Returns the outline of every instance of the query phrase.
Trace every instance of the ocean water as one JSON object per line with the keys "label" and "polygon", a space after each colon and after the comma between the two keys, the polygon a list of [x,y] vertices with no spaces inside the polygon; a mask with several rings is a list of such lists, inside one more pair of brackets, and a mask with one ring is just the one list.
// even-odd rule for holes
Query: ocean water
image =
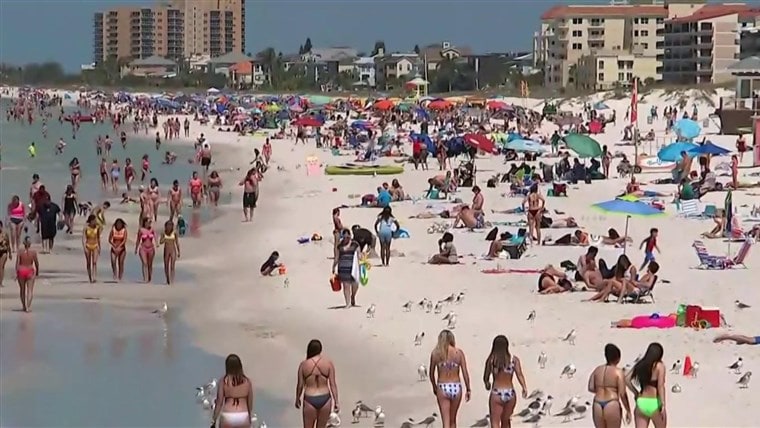
{"label": "ocean water", "polygon": [[[170,311],[166,318],[160,318],[146,310],[114,308],[94,302],[38,302],[32,314],[9,313],[0,322],[0,383],[0,426],[33,427],[208,427],[211,415],[195,402],[194,388],[224,373],[223,357],[212,356],[191,345],[190,332]],[[272,426],[279,426],[274,417],[280,414],[287,404],[272,400],[260,391],[256,391],[257,401],[256,412]]]}

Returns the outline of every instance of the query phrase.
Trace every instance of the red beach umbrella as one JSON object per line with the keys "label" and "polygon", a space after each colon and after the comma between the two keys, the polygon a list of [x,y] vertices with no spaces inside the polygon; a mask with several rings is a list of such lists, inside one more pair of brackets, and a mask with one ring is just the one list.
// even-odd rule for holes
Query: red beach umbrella
{"label": "red beach umbrella", "polygon": [[504,110],[509,108],[508,104],[502,101],[492,100],[487,103],[487,107],[488,109],[497,110]]}
{"label": "red beach umbrella", "polygon": [[444,110],[451,107],[452,105],[453,104],[448,101],[444,100],[437,100],[430,102],[428,105],[428,109],[435,110]]}
{"label": "red beach umbrella", "polygon": [[298,126],[309,127],[318,127],[322,126],[322,122],[314,117],[309,116],[307,117],[303,117],[296,119],[293,123]]}
{"label": "red beach umbrella", "polygon": [[494,142],[489,139],[483,135],[479,134],[471,134],[465,134],[463,137],[465,143],[481,151],[489,153],[496,153],[495,146]]}
{"label": "red beach umbrella", "polygon": [[373,109],[385,111],[392,109],[394,107],[394,103],[390,100],[384,99],[385,100],[380,100],[374,103],[372,107]]}

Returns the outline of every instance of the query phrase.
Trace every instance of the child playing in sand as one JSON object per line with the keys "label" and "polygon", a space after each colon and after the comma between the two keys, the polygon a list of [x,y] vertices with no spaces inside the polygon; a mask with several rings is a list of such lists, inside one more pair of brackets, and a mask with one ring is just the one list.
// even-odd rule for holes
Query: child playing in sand
{"label": "child playing in sand", "polygon": [[652,228],[648,237],[642,241],[640,245],[640,249],[645,247],[645,257],[643,262],[639,270],[642,271],[646,267],[648,263],[655,261],[654,250],[656,249],[658,253],[662,253],[657,245],[658,228]]}

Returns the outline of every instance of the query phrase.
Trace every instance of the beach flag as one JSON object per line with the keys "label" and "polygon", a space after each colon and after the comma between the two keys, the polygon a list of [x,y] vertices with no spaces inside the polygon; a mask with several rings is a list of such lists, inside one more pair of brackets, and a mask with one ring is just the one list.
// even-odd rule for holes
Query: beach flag
{"label": "beach flag", "polygon": [[307,176],[319,175],[321,171],[318,158],[314,156],[311,156],[306,158],[306,170]]}
{"label": "beach flag", "polygon": [[637,123],[637,109],[638,87],[638,78],[633,78],[633,86],[631,98],[630,113],[630,119],[631,125],[635,126]]}

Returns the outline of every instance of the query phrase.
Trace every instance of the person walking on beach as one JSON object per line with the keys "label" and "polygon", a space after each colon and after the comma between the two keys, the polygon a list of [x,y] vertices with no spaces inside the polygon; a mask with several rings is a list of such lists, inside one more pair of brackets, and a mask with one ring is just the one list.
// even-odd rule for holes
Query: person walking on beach
{"label": "person walking on beach", "polygon": [[139,254],[142,266],[143,281],[146,283],[150,283],[152,281],[153,265],[155,254],[156,243],[154,230],[152,228],[152,219],[148,217],[142,219],[135,245],[135,254]]}
{"label": "person walking on beach", "polygon": [[10,231],[10,238],[11,248],[19,252],[20,248],[21,236],[26,216],[26,209],[23,203],[22,204],[18,195],[13,195],[10,202],[7,207],[8,218],[11,224]]}
{"label": "person walking on beach", "polygon": [[82,233],[82,240],[83,250],[85,257],[87,273],[90,283],[95,283],[97,275],[97,261],[100,253],[101,245],[100,237],[101,229],[98,224],[96,215],[91,213],[88,217]]}
{"label": "person walking on beach", "polygon": [[644,260],[639,270],[639,271],[643,271],[647,264],[656,260],[654,254],[655,249],[659,254],[661,251],[657,245],[658,229],[656,228],[651,228],[649,236],[642,241],[640,245],[640,249],[644,248],[645,254]]}
{"label": "person walking on beach", "polygon": [[509,350],[509,342],[505,335],[499,335],[494,338],[491,351],[485,362],[483,379],[486,390],[490,392],[489,404],[490,424],[491,428],[511,428],[511,418],[517,403],[517,398],[513,382],[514,375],[516,375],[522,390],[521,394],[523,398],[527,398],[527,387],[519,358],[511,354]]}
{"label": "person walking on beach", "polygon": [[68,185],[62,198],[63,212],[63,218],[64,224],[67,228],[66,233],[71,234],[73,231],[74,220],[76,216],[78,205],[79,207],[78,197],[72,185]]}
{"label": "person walking on beach", "polygon": [[217,208],[220,197],[220,193],[223,183],[221,178],[216,170],[213,170],[209,175],[207,182],[208,193],[209,197],[209,202],[215,207]]}
{"label": "person walking on beach", "polygon": [[20,290],[20,296],[23,312],[31,312],[35,279],[39,273],[39,264],[37,252],[31,249],[31,238],[27,235],[23,241],[24,249],[18,252],[16,260],[16,269],[17,279]]}
{"label": "person walking on beach", "polygon": [[116,280],[121,281],[123,277],[126,254],[126,246],[128,234],[124,220],[120,218],[116,218],[109,234],[108,241],[111,247],[110,254],[110,258],[113,275],[113,279]]}
{"label": "person walking on beach", "polygon": [[631,412],[625,384],[625,376],[622,370],[616,366],[620,363],[621,354],[620,350],[615,344],[607,344],[604,349],[606,363],[595,368],[590,375],[588,383],[588,391],[594,394],[592,413],[595,428],[620,428],[622,424],[623,408],[625,411],[625,421],[628,426],[631,422]]}
{"label": "person walking on beach", "polygon": [[76,189],[80,179],[81,171],[81,166],[79,161],[77,157],[73,157],[69,164],[71,180],[71,185]]}
{"label": "person walking on beach", "polygon": [[180,186],[178,180],[174,180],[172,184],[172,188],[169,190],[167,199],[169,206],[170,216],[170,220],[173,221],[176,217],[180,215],[183,201],[182,190]]}
{"label": "person walking on beach", "polygon": [[191,178],[188,183],[188,189],[191,197],[192,203],[193,208],[198,208],[202,205],[203,187],[203,183],[199,177],[198,173],[195,171],[193,171]]}
{"label": "person walking on beach", "polygon": [[341,240],[341,233],[344,228],[342,221],[340,217],[340,209],[336,207],[332,211],[332,220],[334,227],[333,231],[334,245],[334,260],[338,258],[338,246]]}
{"label": "person walking on beach", "polygon": [[437,343],[430,356],[428,373],[434,395],[437,401],[442,421],[442,428],[452,428],[457,426],[457,415],[462,399],[462,379],[465,387],[464,396],[465,401],[469,402],[471,395],[470,379],[464,352],[456,346],[454,333],[445,329],[439,333]]}
{"label": "person walking on beach", "polygon": [[243,179],[239,183],[239,185],[243,186],[243,204],[244,222],[250,222],[252,219],[258,196],[258,179],[255,169],[249,169]]}
{"label": "person walking on beach", "polygon": [[167,285],[174,283],[176,261],[180,256],[179,236],[175,231],[173,220],[168,220],[165,224],[164,231],[160,239],[160,244],[163,245],[163,258],[166,281]]}
{"label": "person walking on beach", "polygon": [[51,201],[45,201],[42,206],[39,212],[40,222],[40,232],[42,244],[42,254],[50,254],[54,245],[54,240],[57,234],[59,221],[61,218],[61,211],[59,206]]}
{"label": "person walking on beach", "polygon": [[[661,344],[653,342],[648,347],[643,357],[634,366],[626,378],[626,384],[633,393],[635,398],[636,408],[634,414],[635,428],[647,428],[651,420],[656,428],[665,428],[667,424],[666,401],[666,388],[665,381],[666,369],[662,359],[664,351]],[[638,391],[633,384],[634,379],[639,387]]]}
{"label": "person walking on beach", "polygon": [[391,255],[391,245],[394,231],[393,227],[395,224],[395,231],[399,231],[400,227],[399,223],[392,214],[392,210],[390,206],[385,206],[378,216],[374,226],[380,245],[380,255],[382,266],[388,266]]}
{"label": "person walking on beach", "polygon": [[12,253],[11,242],[9,237],[4,228],[4,225],[2,221],[0,221],[0,287],[2,287],[5,273],[5,268],[7,261],[12,259],[13,254]]}
{"label": "person walking on beach", "polygon": [[[524,199],[522,206],[525,210],[527,218],[527,222],[529,227],[529,234],[531,239],[536,239],[536,241],[541,246],[541,223],[542,215],[545,209],[545,200],[542,195],[538,192],[538,184],[533,184],[530,188],[528,195]],[[525,207],[527,204],[527,210]]]}
{"label": "person walking on beach", "polygon": [[229,354],[225,361],[225,374],[222,378],[217,389],[217,395],[211,423],[213,428],[221,416],[221,428],[250,427],[254,406],[254,392],[252,382],[244,373],[241,360],[237,354]]}
{"label": "person walking on beach", "polygon": [[331,411],[340,412],[339,399],[334,366],[333,362],[322,354],[322,344],[319,340],[313,339],[307,345],[306,359],[299,364],[296,390],[295,407],[302,410],[304,428],[326,428]]}
{"label": "person walking on beach", "polygon": [[345,228],[341,233],[337,250],[338,256],[334,258],[332,269],[334,274],[336,274],[341,283],[344,295],[346,309],[351,307],[356,306],[356,295],[358,291],[358,279],[355,271],[358,258],[359,244],[352,239],[351,231]]}

